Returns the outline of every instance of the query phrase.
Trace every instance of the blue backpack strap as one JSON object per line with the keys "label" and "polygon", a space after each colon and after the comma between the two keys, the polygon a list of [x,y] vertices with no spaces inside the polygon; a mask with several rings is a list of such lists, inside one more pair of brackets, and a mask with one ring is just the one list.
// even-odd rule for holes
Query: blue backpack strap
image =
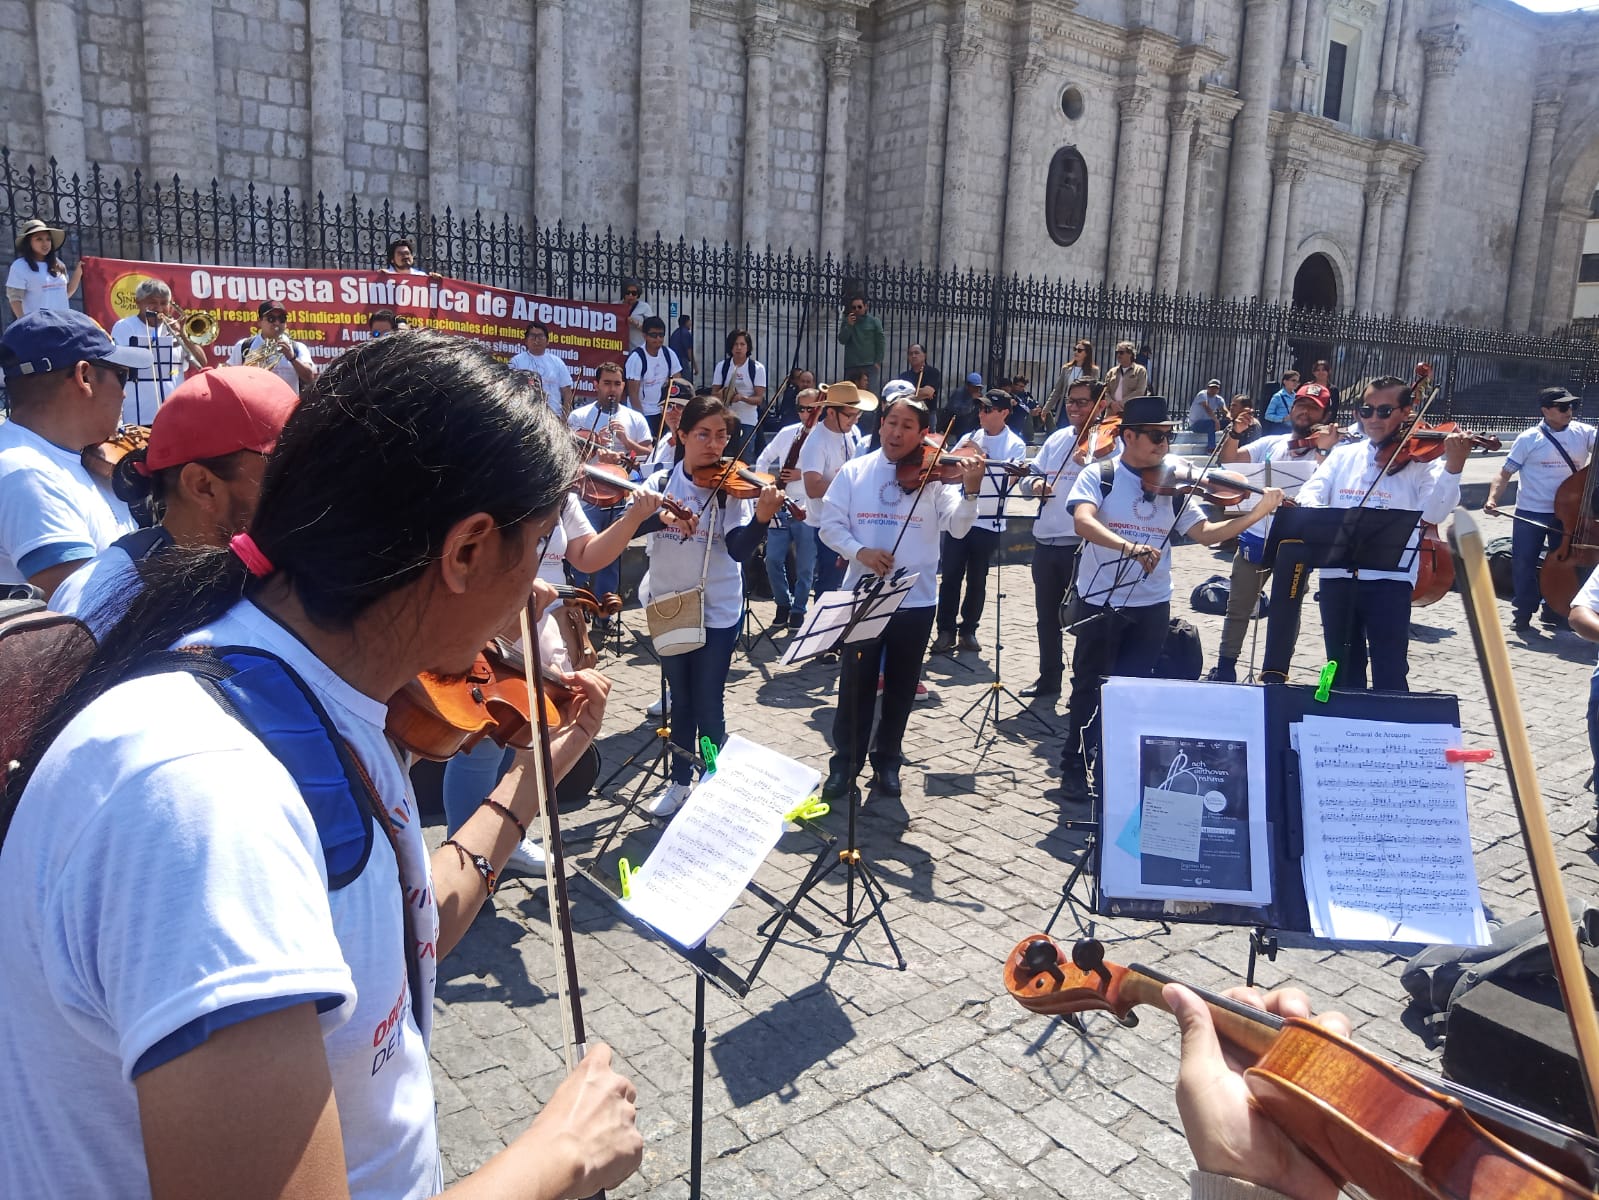
{"label": "blue backpack strap", "polygon": [[289,772],[316,826],[331,891],[337,891],[359,877],[370,857],[374,834],[374,816],[381,804],[345,741],[304,681],[278,657],[250,647],[220,647],[169,652],[155,656],[135,673],[140,676],[179,669],[191,673],[227,713],[246,727]]}
{"label": "blue backpack strap", "polygon": [[173,538],[164,526],[158,524],[152,527],[135,531],[120,538],[112,543],[112,547],[121,550],[135,563],[173,544]]}

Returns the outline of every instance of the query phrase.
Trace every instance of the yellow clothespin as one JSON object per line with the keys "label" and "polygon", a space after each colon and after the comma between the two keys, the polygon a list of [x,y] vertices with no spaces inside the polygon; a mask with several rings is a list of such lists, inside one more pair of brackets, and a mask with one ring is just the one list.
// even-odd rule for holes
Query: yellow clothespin
{"label": "yellow clothespin", "polygon": [[821,800],[818,795],[813,795],[785,815],[784,821],[797,823],[802,820],[815,820],[827,815],[830,811],[829,804]]}
{"label": "yellow clothespin", "polygon": [[635,874],[627,858],[623,857],[618,862],[621,893],[623,899],[630,899],[632,880]]}

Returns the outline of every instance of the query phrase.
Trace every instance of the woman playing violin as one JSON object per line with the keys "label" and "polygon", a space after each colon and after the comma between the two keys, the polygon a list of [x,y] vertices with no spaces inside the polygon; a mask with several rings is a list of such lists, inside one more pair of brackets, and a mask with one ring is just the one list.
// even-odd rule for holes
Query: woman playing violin
{"label": "woman playing violin", "polygon": [[728,406],[714,395],[701,395],[688,402],[679,424],[677,458],[669,473],[653,476],[646,487],[683,503],[695,514],[686,522],[663,516],[664,529],[649,536],[649,594],[658,597],[703,588],[705,643],[698,650],[662,657],[671,697],[671,741],[677,749],[667,787],[642,805],[651,815],[670,816],[686,801],[694,779],[693,757],[702,734],[720,746],[727,737],[723,696],[742,611],[744,566],[765,536],[766,528],[783,503],[783,492],[774,485],[763,486],[756,501],[729,499],[725,494],[695,486],[693,473],[721,462],[729,441]]}
{"label": "woman playing violin", "polygon": [[1060,609],[1075,574],[1080,543],[1066,499],[1078,475],[1088,463],[1093,447],[1079,436],[1094,413],[1101,386],[1092,378],[1081,378],[1067,387],[1065,399],[1065,424],[1047,439],[1032,463],[1035,473],[1021,480],[1018,487],[1022,495],[1038,498],[1041,502],[1033,529],[1035,547],[1031,567],[1036,603],[1039,670],[1038,679],[1020,694],[1025,698],[1053,698],[1061,692],[1064,668]]}
{"label": "woman playing violin", "polygon": [[[0,807],[0,944],[10,969],[0,974],[0,1052],[8,1066],[0,1122],[28,1133],[0,1156],[0,1194],[430,1197],[443,1187],[428,1050],[438,963],[464,936],[533,811],[532,796],[478,809],[448,844],[429,852],[403,765],[384,732],[387,699],[420,673],[459,674],[529,600],[543,538],[555,521],[576,464],[568,433],[524,378],[467,340],[421,329],[365,342],[332,363],[292,414],[269,460],[252,521],[227,547],[175,547],[75,686],[46,719]],[[319,704],[371,787],[375,834],[357,871],[330,896],[318,828],[288,768],[183,671],[129,677],[155,653],[192,642],[247,647],[275,655]],[[461,1188],[475,1195],[579,1198],[622,1181],[642,1159],[631,1085],[610,1070],[608,1050],[591,1051],[524,1132]],[[578,676],[570,724],[549,743],[557,774],[585,751],[603,715],[605,686]]]}
{"label": "woman playing violin", "polygon": [[[1402,437],[1412,414],[1412,397],[1405,380],[1386,375],[1368,384],[1357,411],[1363,438],[1334,447],[1295,499],[1306,507],[1397,509],[1420,510],[1423,522],[1440,523],[1459,501],[1461,471],[1473,445],[1469,433],[1449,433],[1441,461],[1412,463],[1391,470],[1382,465]],[[1327,657],[1339,663],[1337,686],[1358,691],[1366,687],[1368,650],[1373,690],[1408,691],[1408,648],[1412,589],[1417,578],[1420,529],[1412,532],[1399,571],[1360,571],[1358,579],[1347,570],[1327,568],[1320,571],[1318,585]]]}

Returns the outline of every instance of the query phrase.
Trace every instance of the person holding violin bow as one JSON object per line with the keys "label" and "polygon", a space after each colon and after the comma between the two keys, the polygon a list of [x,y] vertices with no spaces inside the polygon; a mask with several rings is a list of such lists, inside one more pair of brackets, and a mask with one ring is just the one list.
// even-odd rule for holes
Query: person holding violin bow
{"label": "person holding violin bow", "polygon": [[[795,517],[787,508],[775,516],[768,530],[765,561],[776,607],[775,624],[798,628],[803,625],[815,576],[818,543],[815,529],[801,516]],[[781,429],[762,450],[756,462],[756,470],[774,475],[793,505],[806,514],[812,502],[806,494],[798,462],[821,411],[821,393],[813,386],[798,391],[795,402],[799,420]],[[789,546],[794,550],[794,573],[791,580],[788,565]]]}
{"label": "person holding violin bow", "polygon": [[[580,435],[588,431],[601,446],[606,444],[600,437],[602,430],[607,438],[619,439],[622,447],[648,449],[650,442],[648,420],[636,410],[621,403],[626,386],[625,373],[620,365],[612,361],[598,365],[595,375],[595,401],[572,412],[569,427]],[[622,607],[619,555],[592,572],[579,572],[575,582],[598,597],[601,610],[596,620],[603,630]],[[625,513],[625,496],[604,504],[584,501],[583,510],[594,532],[603,532]]]}
{"label": "person holding violin bow", "polygon": [[[859,431],[858,424],[863,414],[878,411],[878,397],[847,380],[821,387],[822,413],[803,447],[798,464],[807,498],[805,522],[816,529],[820,538],[822,499],[842,466],[853,458],[865,440]],[[818,597],[838,587],[847,566],[821,539],[815,576],[814,595]]]}
{"label": "person holding violin bow", "polygon": [[[1463,431],[1447,432],[1423,429],[1413,410],[1413,392],[1421,391],[1431,372],[1421,371],[1413,386],[1394,376],[1377,377],[1368,384],[1357,409],[1362,438],[1335,446],[1296,496],[1296,503],[1308,507],[1420,510],[1423,523],[1437,525],[1460,501],[1460,473],[1474,444],[1474,436]],[[1369,651],[1371,688],[1384,691],[1408,691],[1408,650],[1412,592],[1419,574],[1420,527],[1410,535],[1400,571],[1354,571],[1322,567],[1317,580],[1327,658],[1338,663],[1337,686],[1348,690],[1366,689]]]}
{"label": "person holding violin bow", "polygon": [[1037,617],[1039,675],[1035,682],[1021,691],[1022,698],[1053,698],[1060,695],[1064,673],[1061,610],[1076,573],[1081,542],[1066,502],[1072,487],[1085,466],[1115,452],[1114,436],[1100,442],[1103,388],[1093,377],[1083,376],[1067,386],[1064,401],[1064,424],[1046,440],[1032,463],[1033,473],[1019,481],[1018,491],[1041,502],[1033,528],[1035,547],[1031,565]]}
{"label": "person holding violin bow", "polygon": [[[1220,463],[1305,462],[1317,466],[1343,436],[1336,426],[1322,424],[1330,408],[1330,395],[1323,385],[1308,383],[1299,388],[1288,416],[1289,432],[1261,437],[1244,446],[1237,438],[1248,429],[1253,414],[1236,416],[1225,430],[1219,454]],[[1259,552],[1248,549],[1241,539],[1232,562],[1227,611],[1221,637],[1217,664],[1205,678],[1219,682],[1237,682],[1236,663],[1241,654],[1249,623],[1256,613],[1259,598],[1272,571],[1259,563]],[[1256,530],[1254,546],[1262,547],[1269,530],[1269,522]]]}
{"label": "person holding violin bow", "polygon": [[1077,634],[1072,662],[1067,733],[1061,761],[1063,802],[1080,804],[1090,797],[1089,773],[1099,744],[1099,688],[1106,676],[1149,677],[1157,663],[1169,629],[1171,589],[1170,558],[1173,537],[1182,535],[1202,545],[1216,545],[1265,519],[1284,499],[1280,488],[1263,488],[1259,503],[1248,512],[1221,522],[1207,519],[1186,489],[1161,482],[1170,475],[1166,456],[1176,423],[1170,417],[1166,398],[1141,395],[1128,401],[1120,416],[1120,454],[1080,473],[1066,501],[1082,544],[1076,579],[1073,632]]}
{"label": "person holding violin bow", "polygon": [[[169,547],[145,576],[145,589],[62,699],[48,707],[0,803],[0,944],[11,968],[0,975],[0,1050],[9,1066],[0,1123],[25,1133],[0,1160],[0,1194],[315,1195],[390,1200],[438,1195],[443,1181],[429,1051],[439,961],[461,942],[541,798],[522,788],[478,809],[449,842],[430,852],[402,758],[386,735],[387,701],[419,676],[463,676],[487,641],[517,620],[535,586],[539,543],[556,521],[577,462],[567,431],[526,381],[476,343],[434,331],[416,330],[362,343],[331,363],[289,418],[267,464],[254,517],[225,547]],[[609,1049],[595,1042],[528,1128],[458,1188],[463,1195],[549,1200],[589,1196],[630,1176],[643,1157],[631,1084],[611,1070]],[[330,892],[322,798],[301,793],[284,739],[264,740],[185,671],[153,657],[179,646],[235,647],[268,662],[324,723],[312,736],[345,752],[339,785],[370,819],[367,851]],[[575,692],[565,724],[547,739],[554,778],[586,752],[603,718],[607,686],[583,674],[562,680]],[[239,695],[253,694],[249,668],[232,677]]]}
{"label": "person holding violin bow", "polygon": [[[904,735],[933,626],[941,535],[963,538],[976,520],[985,461],[977,455],[953,461],[926,441],[931,419],[927,404],[896,388],[896,397],[885,405],[879,425],[881,448],[844,462],[829,487],[821,507],[821,541],[850,563],[842,585],[853,589],[869,576],[886,578],[900,571],[920,576],[877,639],[842,646],[840,682],[832,732],[833,751],[822,795],[831,802],[848,796],[866,762],[874,766],[873,788],[889,798],[900,796]],[[881,711],[873,739],[873,715],[881,675]],[[862,392],[858,400],[876,405],[876,398]]]}
{"label": "person holding violin bow", "polygon": [[671,741],[676,750],[667,787],[641,805],[652,816],[670,817],[687,799],[694,781],[694,765],[701,735],[721,746],[727,737],[723,695],[743,612],[743,564],[751,558],[786,497],[773,481],[753,484],[743,477],[754,473],[723,456],[730,439],[730,406],[714,395],[698,395],[685,406],[678,428],[676,459],[670,471],[654,476],[643,486],[689,510],[685,519],[666,511],[658,517],[663,528],[648,533],[649,589],[652,596],[667,596],[699,589],[702,593],[704,642],[698,649],[661,658],[670,692]]}
{"label": "person holding violin bow", "polygon": [[[1540,606],[1539,568],[1545,553],[1558,548],[1564,527],[1556,513],[1556,490],[1588,465],[1592,457],[1596,439],[1596,426],[1574,419],[1574,410],[1581,400],[1562,387],[1541,389],[1537,398],[1541,418],[1538,424],[1521,432],[1512,444],[1503,467],[1491,483],[1483,511],[1493,516],[1505,515],[1499,507],[1499,497],[1512,477],[1519,472],[1521,476],[1512,532],[1513,622],[1516,632],[1530,632],[1533,614]],[[1544,601],[1542,619],[1545,625],[1560,626],[1562,618]]]}

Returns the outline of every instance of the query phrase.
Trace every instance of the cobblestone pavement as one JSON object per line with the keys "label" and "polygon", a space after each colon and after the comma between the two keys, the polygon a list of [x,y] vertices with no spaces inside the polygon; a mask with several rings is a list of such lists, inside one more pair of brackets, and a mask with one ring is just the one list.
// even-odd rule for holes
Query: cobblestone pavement
{"label": "cobblestone pavement", "polygon": [[[1046,923],[1082,841],[1059,830],[1053,792],[1060,734],[1044,737],[1004,699],[1000,738],[979,745],[959,717],[994,678],[993,587],[979,654],[934,659],[924,676],[938,698],[917,708],[909,728],[903,801],[867,800],[858,842],[892,897],[886,909],[908,965],[899,972],[875,924],[846,939],[822,917],[820,938],[790,928],[743,1002],[712,989],[709,996],[704,1195],[711,1197],[1002,1197],[1033,1189],[1069,1197],[1186,1197],[1190,1159],[1172,1100],[1178,1057],[1174,1023],[1153,1013],[1132,1030],[1091,1015],[1086,1040],[1065,1024],[1025,1013],[1003,994],[999,968],[1012,943]],[[509,882],[441,969],[433,1050],[443,1150],[450,1176],[471,1171],[525,1126],[562,1077],[555,971],[542,886]],[[614,1196],[686,1196],[694,977],[682,960],[619,919],[585,880],[572,883],[588,1036],[610,1042],[639,1088],[639,1120],[648,1145],[642,1171]],[[1478,876],[1493,919],[1519,919],[1537,908],[1478,670],[1458,596],[1416,613],[1412,641],[1412,687],[1459,694],[1467,745],[1495,747],[1494,762],[1470,769],[1468,785]],[[1594,650],[1567,632],[1517,641],[1511,653],[1569,888],[1575,896],[1599,895],[1596,854],[1583,830],[1594,801],[1583,789],[1590,767],[1583,717]],[[1405,1018],[1399,959],[1383,954],[1287,948],[1258,971],[1263,985],[1294,984],[1352,1016],[1360,1040],[1401,1060],[1435,1064],[1437,1055]],[[727,696],[730,729],[825,770],[837,667],[781,668],[767,642],[736,657]],[[1249,940],[1241,928],[1101,922],[1113,958],[1146,962],[1208,987],[1242,982]],[[608,769],[654,738],[643,709],[658,689],[655,663],[636,652],[606,664],[615,681],[603,750]],[[1003,569],[1005,682],[1015,691],[1032,681],[1036,658],[1029,570],[1024,563]],[[753,960],[752,930],[767,910],[747,898],[713,936],[740,971]],[[789,834],[757,880],[779,895],[794,890],[814,845]],[[1177,611],[1197,581],[1226,569],[1226,558],[1192,545],[1176,551]],[[617,807],[600,800],[568,815],[569,838],[595,830]],[[1320,660],[1319,630],[1310,618],[1296,683]],[[1212,660],[1221,620],[1192,614]],[[827,899],[841,901],[842,885],[825,884]],[[1058,731],[1062,714],[1042,710]]]}

